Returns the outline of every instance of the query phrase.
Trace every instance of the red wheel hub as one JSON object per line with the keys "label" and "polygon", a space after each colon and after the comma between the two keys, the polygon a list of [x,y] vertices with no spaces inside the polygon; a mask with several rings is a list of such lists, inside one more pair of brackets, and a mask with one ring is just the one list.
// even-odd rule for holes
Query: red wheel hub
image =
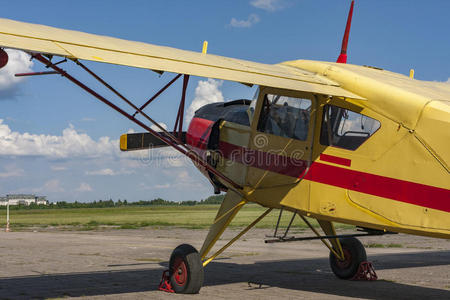
{"label": "red wheel hub", "polygon": [[350,265],[352,261],[352,256],[349,250],[347,249],[342,249],[343,251],[344,256],[344,260],[337,259],[336,262],[336,264],[339,268],[344,269],[348,268]]}
{"label": "red wheel hub", "polygon": [[186,265],[183,259],[179,257],[178,257],[174,259],[173,270],[173,275],[172,275],[174,278],[176,283],[180,286],[182,286],[186,284],[188,278],[187,269]]}

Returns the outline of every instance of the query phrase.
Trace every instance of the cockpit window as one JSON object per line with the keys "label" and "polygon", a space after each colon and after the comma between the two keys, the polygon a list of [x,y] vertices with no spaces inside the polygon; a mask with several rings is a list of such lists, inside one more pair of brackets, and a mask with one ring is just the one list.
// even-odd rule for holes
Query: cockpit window
{"label": "cockpit window", "polygon": [[380,122],[364,115],[346,109],[331,105],[325,105],[324,107],[321,130],[320,143],[323,145],[334,146],[350,150],[355,150],[380,128]]}
{"label": "cockpit window", "polygon": [[278,95],[266,94],[264,98],[264,101],[258,126],[258,131],[267,133],[283,137],[306,141],[308,134],[311,106],[311,99],[306,99],[296,98]]}

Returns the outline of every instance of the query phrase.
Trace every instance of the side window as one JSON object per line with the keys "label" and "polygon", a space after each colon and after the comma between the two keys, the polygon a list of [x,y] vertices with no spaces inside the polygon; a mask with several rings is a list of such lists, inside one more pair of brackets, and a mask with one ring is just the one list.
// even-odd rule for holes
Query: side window
{"label": "side window", "polygon": [[311,104],[311,100],[270,94],[265,94],[263,106],[258,124],[258,131],[267,133],[283,137],[305,141],[307,138],[309,126]]}
{"label": "side window", "polygon": [[350,150],[355,150],[380,128],[380,122],[364,115],[346,109],[331,105],[326,105],[324,108],[321,130],[320,143],[323,145],[334,146]]}

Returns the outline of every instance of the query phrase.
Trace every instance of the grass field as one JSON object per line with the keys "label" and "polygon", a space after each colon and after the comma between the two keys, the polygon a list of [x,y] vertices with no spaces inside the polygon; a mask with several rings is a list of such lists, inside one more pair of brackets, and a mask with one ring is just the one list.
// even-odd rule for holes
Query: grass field
{"label": "grass field", "polygon": [[[11,228],[17,230],[21,228],[38,227],[58,227],[70,230],[88,230],[97,229],[103,227],[110,227],[122,229],[131,229],[152,226],[175,226],[187,228],[198,229],[208,228],[213,221],[219,207],[219,205],[198,205],[194,206],[125,206],[110,208],[33,209],[29,210],[11,210],[10,215],[10,220]],[[231,227],[244,227],[250,223],[264,212],[265,208],[252,204],[248,204],[239,212],[231,224]],[[273,228],[276,224],[279,212],[278,210],[274,210],[255,227],[262,228]],[[293,213],[284,212],[281,225],[287,226]],[[294,221],[293,226],[297,228],[307,228],[298,216]],[[2,209],[1,222],[2,226],[5,226],[6,218],[6,211]],[[344,225],[340,225],[340,227],[351,227]]]}

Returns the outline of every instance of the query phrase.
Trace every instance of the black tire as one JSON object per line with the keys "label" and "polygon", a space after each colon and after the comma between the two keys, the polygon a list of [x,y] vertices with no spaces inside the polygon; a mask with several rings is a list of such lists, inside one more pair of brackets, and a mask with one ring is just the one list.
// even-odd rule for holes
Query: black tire
{"label": "black tire", "polygon": [[353,237],[343,238],[339,239],[344,253],[345,259],[344,261],[339,260],[332,252],[330,252],[329,259],[331,268],[333,272],[338,278],[343,279],[349,279],[353,277],[357,273],[360,263],[367,260],[366,252],[364,247],[359,240]]}
{"label": "black tire", "polygon": [[177,293],[188,294],[194,294],[198,293],[203,283],[204,274],[203,267],[199,253],[194,247],[188,244],[182,244],[175,248],[171,255],[170,259],[169,270],[170,282],[174,291]]}

